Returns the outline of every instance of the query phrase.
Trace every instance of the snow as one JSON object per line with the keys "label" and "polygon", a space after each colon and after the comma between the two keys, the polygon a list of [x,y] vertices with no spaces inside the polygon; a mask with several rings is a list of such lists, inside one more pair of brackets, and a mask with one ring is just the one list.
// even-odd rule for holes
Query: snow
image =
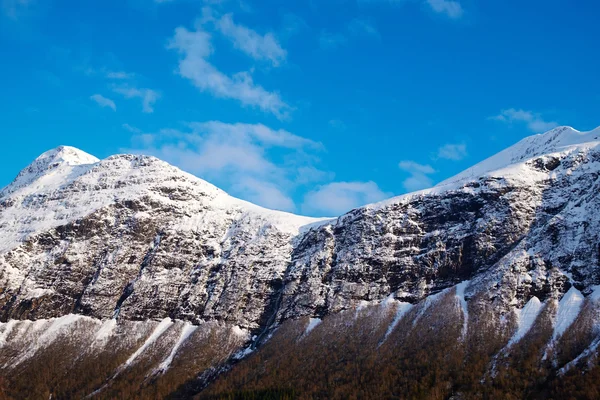
{"label": "snow", "polygon": [[464,338],[466,337],[468,330],[468,308],[467,303],[465,299],[465,290],[468,285],[471,281],[464,281],[457,285],[456,286],[456,297],[461,307],[462,312],[464,320],[463,321],[463,325],[461,337]]}
{"label": "snow", "polygon": [[426,313],[428,309],[438,301],[442,296],[448,292],[452,288],[448,288],[429,296],[424,299],[421,303],[421,308],[413,321],[413,327],[415,326],[422,316]]}
{"label": "snow", "polygon": [[318,318],[310,318],[309,323],[306,328],[304,335],[308,335],[312,330],[322,322],[322,320]]}
{"label": "snow", "polygon": [[67,314],[67,315],[51,320],[51,324],[39,338],[38,343],[42,344],[47,344],[52,342],[62,333],[70,327],[68,326],[75,324],[77,321],[88,318],[83,316],[75,314]]}
{"label": "snow", "polygon": [[477,180],[481,177],[497,177],[515,180],[525,184],[530,184],[548,177],[548,173],[539,172],[525,165],[528,161],[544,155],[558,155],[600,147],[600,127],[588,132],[580,132],[570,127],[562,126],[553,129],[545,133],[530,136],[523,139],[514,145],[486,159],[462,172],[439,183],[431,188],[405,194],[365,206],[365,208],[377,210],[393,204],[405,204],[417,198],[427,195],[436,195],[452,190],[474,190],[463,186],[469,181]]}
{"label": "snow", "polygon": [[523,309],[517,311],[518,322],[518,326],[517,330],[513,336],[510,340],[508,344],[509,346],[516,343],[522,339],[529,331],[533,325],[539,314],[541,310],[543,305],[537,297],[533,296],[526,304]]}
{"label": "snow", "polygon": [[[148,196],[153,199],[176,205],[184,210],[182,218],[173,225],[173,229],[192,230],[210,223],[226,223],[235,217],[247,224],[255,226],[273,227],[287,234],[296,235],[309,229],[331,221],[331,219],[304,217],[284,212],[267,209],[233,197],[207,182],[153,157],[145,156],[123,155],[112,156],[102,160],[72,147],[62,146],[43,154],[21,172],[12,183],[0,191],[0,201],[6,204],[0,215],[0,224],[3,234],[0,238],[0,254],[14,248],[30,236],[80,219],[119,200],[130,200]],[[173,200],[156,191],[157,187],[185,190],[199,201],[184,202]],[[208,203],[212,209],[210,213],[198,212],[205,209]]]}
{"label": "snow", "polygon": [[559,302],[554,326],[553,339],[555,340],[562,335],[575,320],[579,314],[581,310],[584,298],[580,291],[573,287],[571,287]]}
{"label": "snow", "polygon": [[0,330],[1,328],[0,337],[0,348],[4,347],[8,338],[13,330],[18,321],[16,320],[9,320],[8,322],[4,323],[0,323]]}
{"label": "snow", "polygon": [[592,292],[589,297],[591,301],[599,301],[600,299],[600,285],[593,285],[595,286],[591,286],[592,290]]}
{"label": "snow", "polygon": [[139,355],[140,355],[150,346],[174,323],[172,319],[167,317],[160,322],[149,337],[146,340],[143,345],[134,352],[127,360],[124,365],[127,366],[131,365]]}
{"label": "snow", "polygon": [[[456,175],[438,184],[437,186],[442,186],[486,175],[490,175],[495,171],[506,169],[512,165],[514,169],[514,172],[518,173],[518,167],[514,164],[521,164],[528,160],[544,155],[549,154],[568,152],[578,149],[594,147],[600,145],[600,127],[588,132],[581,132],[566,126],[561,126],[544,133],[530,136],[523,139],[514,145],[504,150]],[[498,175],[507,176],[506,172]]]}
{"label": "snow", "polygon": [[99,343],[103,343],[110,338],[113,334],[117,326],[117,322],[116,319],[108,319],[102,323],[101,328],[97,331],[94,342]]}
{"label": "snow", "polygon": [[236,325],[237,326],[233,326],[232,329],[233,334],[239,337],[243,338],[247,338],[249,335],[248,331]]}
{"label": "snow", "polygon": [[[61,317],[44,320],[28,321],[19,321],[22,329],[31,329],[31,333],[34,338],[33,342],[28,348],[23,350],[18,359],[14,361],[13,365],[17,365],[30,358],[35,355],[37,351],[50,345],[59,337],[70,331],[77,322],[85,320],[91,322],[97,321],[89,317],[75,314],[68,314]],[[42,333],[36,337],[38,331]],[[6,340],[8,335],[3,339]]]}
{"label": "snow", "polygon": [[402,319],[404,316],[413,306],[412,304],[405,302],[401,302],[393,299],[393,295],[391,295],[383,301],[381,306],[387,307],[396,306],[396,313],[387,330],[384,337],[379,345],[386,341],[389,336],[393,331],[397,325]]}
{"label": "snow", "polygon": [[177,341],[173,347],[168,357],[159,365],[158,370],[164,372],[169,368],[176,354],[179,349],[195,331],[199,327],[186,322],[183,328]]}
{"label": "snow", "polygon": [[[596,354],[596,351],[600,345],[600,338],[596,338],[586,349],[573,360],[568,363],[563,367],[559,370],[558,374],[563,375],[567,372],[572,368],[577,365],[579,361],[585,358]],[[590,363],[593,360],[589,360]]]}

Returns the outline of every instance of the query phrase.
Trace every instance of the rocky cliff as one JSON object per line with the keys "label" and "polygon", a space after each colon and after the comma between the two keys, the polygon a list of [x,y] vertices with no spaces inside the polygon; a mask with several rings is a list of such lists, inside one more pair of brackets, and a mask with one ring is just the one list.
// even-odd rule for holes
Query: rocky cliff
{"label": "rocky cliff", "polygon": [[[123,386],[115,384],[122,375],[143,376],[139,385],[151,387],[154,377],[175,369],[184,379],[166,386],[164,393],[196,393],[234,364],[279,343],[282,332],[299,324],[307,325],[296,332],[299,342],[323,329],[335,343],[337,318],[353,326],[362,311],[374,346],[408,343],[411,337],[398,333],[411,331],[427,318],[437,315],[439,322],[452,315],[458,338],[468,343],[486,326],[500,336],[488,339],[490,361],[480,374],[494,380],[496,364],[510,348],[543,327],[548,330],[538,359],[549,360],[553,369],[574,367],[573,361],[594,360],[598,340],[600,265],[600,180],[600,128],[586,133],[563,127],[528,138],[433,188],[356,209],[336,219],[313,219],[265,209],[231,197],[212,185],[155,158],[122,154],[101,160],[76,149],[64,146],[41,155],[0,193],[0,366],[8,377],[33,370],[60,348],[63,354],[80,354],[67,359],[66,371],[101,356],[101,371],[86,383],[58,384],[40,388],[56,395],[64,385],[75,388],[70,395],[123,396]],[[558,343],[572,331],[586,331],[576,347],[561,358]],[[431,319],[421,330],[437,330]]]}

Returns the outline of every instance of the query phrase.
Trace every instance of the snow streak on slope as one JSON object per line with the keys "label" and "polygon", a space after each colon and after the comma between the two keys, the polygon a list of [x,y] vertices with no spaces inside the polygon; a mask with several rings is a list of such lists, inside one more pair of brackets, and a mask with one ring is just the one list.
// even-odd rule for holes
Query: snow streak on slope
{"label": "snow streak on slope", "polygon": [[469,285],[470,281],[464,281],[457,285],[456,286],[456,297],[461,307],[462,312],[464,320],[463,321],[463,326],[461,334],[461,337],[464,338],[466,337],[468,330],[468,320],[469,316],[468,311],[468,307],[467,303],[465,299],[465,288]]}
{"label": "snow streak on slope", "polygon": [[108,340],[113,334],[117,326],[117,320],[113,318],[105,320],[96,334],[94,341],[95,344],[102,344]]}
{"label": "snow streak on slope", "polygon": [[169,355],[159,366],[157,372],[165,372],[170,366],[176,354],[179,349],[191,335],[195,332],[198,327],[189,323],[185,323],[184,327],[183,327],[178,340],[173,347]]}
{"label": "snow streak on slope", "polygon": [[431,295],[427,297],[419,304],[421,308],[418,313],[415,317],[413,321],[413,326],[416,326],[417,322],[425,315],[429,308],[439,301],[441,297],[445,295],[451,288],[447,288],[435,294]]}
{"label": "snow streak on slope", "polygon": [[575,320],[580,313],[584,298],[580,291],[573,287],[568,291],[559,302],[554,328],[553,339],[555,340],[560,337]]}
{"label": "snow streak on slope", "polygon": [[509,346],[518,342],[529,332],[541,310],[543,305],[538,298],[534,296],[529,301],[524,307],[524,308],[518,311],[518,328],[516,332],[510,340],[508,344]]}
{"label": "snow streak on slope", "polygon": [[169,318],[165,318],[159,323],[152,333],[146,340],[143,345],[126,360],[124,367],[131,365],[140,354],[141,354],[161,336],[174,322]]}
{"label": "snow streak on slope", "polygon": [[309,323],[307,326],[304,334],[307,335],[316,327],[322,322],[322,320],[318,318],[310,318]]}
{"label": "snow streak on slope", "polygon": [[393,299],[393,295],[391,295],[381,304],[385,307],[396,306],[396,313],[385,334],[384,337],[379,345],[383,344],[398,324],[402,319],[406,313],[412,309],[413,305],[409,303],[397,301]]}
{"label": "snow streak on slope", "polygon": [[18,321],[16,320],[10,320],[9,322],[3,323],[0,322],[0,348],[4,346],[5,345],[8,338],[12,332]]}

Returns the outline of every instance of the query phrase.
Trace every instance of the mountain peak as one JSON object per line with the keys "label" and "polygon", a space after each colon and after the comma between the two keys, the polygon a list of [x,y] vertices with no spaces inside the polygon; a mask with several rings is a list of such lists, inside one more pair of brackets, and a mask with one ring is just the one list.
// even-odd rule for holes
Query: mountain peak
{"label": "mountain peak", "polygon": [[82,165],[93,164],[99,161],[99,159],[81,150],[74,147],[61,145],[60,146],[45,152],[35,159],[33,163],[29,166],[37,165],[35,166],[44,166],[48,167],[55,164],[78,165]]}
{"label": "mountain peak", "polygon": [[65,167],[75,168],[81,166],[95,164],[101,160],[85,152],[74,147],[63,145],[47,151],[39,156],[29,165],[20,172],[12,183],[0,192],[0,197],[13,192],[18,189],[28,185],[41,177],[58,168]]}
{"label": "mountain peak", "polygon": [[515,144],[469,168],[461,173],[439,183],[437,187],[443,186],[478,177],[506,168],[512,165],[519,164],[534,158],[546,155],[571,151],[577,149],[581,149],[594,147],[600,144],[600,127],[589,131],[579,131],[569,126],[560,126],[543,133],[529,136],[524,138]]}

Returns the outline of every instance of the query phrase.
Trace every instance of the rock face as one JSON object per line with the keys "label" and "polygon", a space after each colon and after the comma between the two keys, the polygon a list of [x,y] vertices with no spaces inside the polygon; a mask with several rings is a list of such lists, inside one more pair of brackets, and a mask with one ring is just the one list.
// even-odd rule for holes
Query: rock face
{"label": "rock face", "polygon": [[41,319],[76,313],[98,318],[115,317],[138,320],[170,317],[197,322],[211,320],[224,321],[250,328],[257,328],[260,324],[265,304],[280,285],[282,275],[289,262],[293,239],[302,227],[316,220],[263,209],[231,197],[215,187],[152,157],[120,155],[100,161],[76,149],[63,147],[42,155],[2,192],[0,200],[2,240],[0,244],[1,319]]}
{"label": "rock face", "polygon": [[100,160],[74,148],[62,147],[43,154],[19,174],[15,181],[0,192],[0,321],[42,320],[76,314],[96,320],[139,321],[171,319],[198,325],[206,323],[225,324],[250,333],[251,347],[262,344],[285,321],[302,317],[321,318],[366,304],[392,300],[415,305],[462,282],[463,302],[477,301],[493,309],[498,319],[514,314],[534,297],[543,303],[557,301],[573,286],[583,297],[594,293],[600,281],[600,204],[600,129],[583,133],[564,126],[526,139],[433,188],[359,208],[333,220],[314,219],[268,210],[234,198],[221,190],[158,159],[145,156],[119,155]]}

